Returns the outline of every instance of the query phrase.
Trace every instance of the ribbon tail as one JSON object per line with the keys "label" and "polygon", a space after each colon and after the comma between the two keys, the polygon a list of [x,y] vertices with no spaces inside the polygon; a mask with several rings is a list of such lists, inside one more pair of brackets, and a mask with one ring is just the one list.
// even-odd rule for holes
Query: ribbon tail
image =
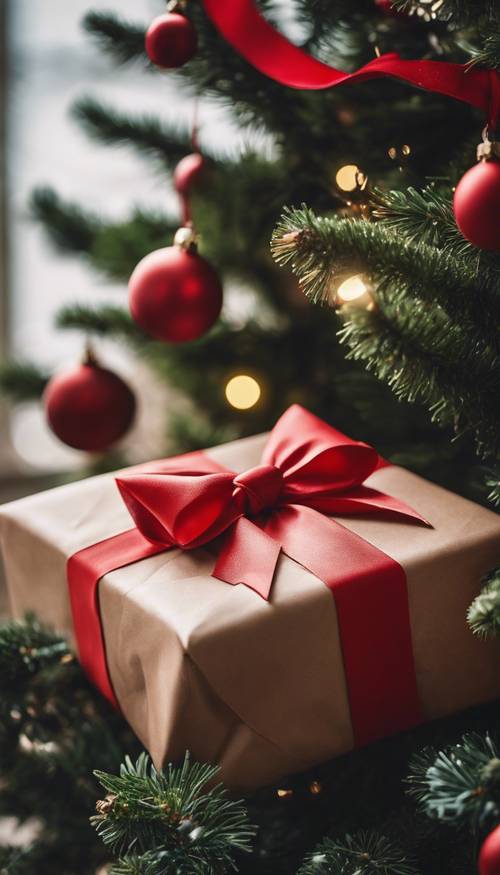
{"label": "ribbon tail", "polygon": [[214,577],[232,585],[243,584],[253,590],[265,600],[268,601],[281,546],[279,542],[267,534],[250,520],[245,517],[240,517],[222,536],[220,540],[220,552],[213,573]]}
{"label": "ribbon tail", "polygon": [[498,72],[480,68],[441,61],[419,60],[403,60],[393,52],[375,59],[353,73],[345,73],[316,59],[291,42],[265,19],[254,0],[202,0],[205,12],[222,35],[239,53],[260,72],[281,84],[294,88],[312,90],[328,88],[350,81],[361,81],[381,76],[388,76],[402,80],[418,87],[464,101],[488,113],[494,128],[496,108],[493,104],[491,89],[498,86]]}
{"label": "ribbon tail", "polygon": [[326,500],[319,498],[309,505],[319,511],[326,514],[356,514],[385,513],[417,521],[432,529],[431,523],[415,510],[400,499],[369,487],[361,486],[344,495],[338,495]]}
{"label": "ribbon tail", "polygon": [[154,544],[145,539],[137,529],[132,529],[83,549],[72,555],[67,561],[67,575],[74,630],[78,646],[79,660],[89,679],[115,707],[120,708],[109,675],[99,604],[98,587],[100,579],[107,573],[168,549],[164,545]]}
{"label": "ribbon tail", "polygon": [[336,606],[355,743],[360,746],[417,725],[422,719],[413,652],[406,577],[404,570],[397,562],[340,524],[307,507],[289,504],[270,516],[265,529],[281,542],[283,552],[322,580],[332,593]]}
{"label": "ribbon tail", "polygon": [[370,509],[385,511],[413,519],[422,523],[426,526],[432,528],[432,524],[414,509],[400,499],[371,488],[362,486],[360,489],[360,495],[362,504]]}

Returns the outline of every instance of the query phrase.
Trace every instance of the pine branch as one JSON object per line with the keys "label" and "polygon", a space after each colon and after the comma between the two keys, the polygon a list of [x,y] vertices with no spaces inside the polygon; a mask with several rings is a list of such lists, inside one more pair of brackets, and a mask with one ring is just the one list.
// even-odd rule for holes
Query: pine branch
{"label": "pine branch", "polygon": [[92,249],[87,253],[92,266],[109,277],[121,281],[127,281],[138,262],[153,250],[171,245],[176,231],[180,224],[179,220],[156,211],[148,211],[137,207],[129,218],[121,222],[103,224],[101,231],[95,240]]}
{"label": "pine branch", "polygon": [[57,327],[67,329],[75,329],[99,336],[118,338],[134,344],[149,343],[149,338],[136,326],[127,310],[122,307],[107,304],[88,306],[75,304],[66,306],[60,309],[57,315]]}
{"label": "pine branch", "polygon": [[[189,91],[215,97],[232,107],[242,122],[257,122],[260,128],[264,117],[271,130],[279,130],[285,134],[292,118],[307,99],[302,97],[298,92],[287,91],[261,74],[239,56],[217,32],[201,8],[193,4],[189,10],[198,34],[199,49],[194,59],[173,74],[180,80],[184,81]],[[84,20],[84,27],[98,42],[100,47],[120,63],[138,61],[151,68],[144,50],[144,37],[145,27],[130,25],[111,13],[90,13]]]}
{"label": "pine branch", "polygon": [[61,859],[61,847],[54,841],[39,839],[23,846],[16,846],[4,845],[0,846],[0,875],[28,875],[28,873],[38,873],[50,871],[50,866],[54,867],[51,871],[56,871]]}
{"label": "pine branch", "polygon": [[38,187],[32,193],[30,203],[30,209],[34,218],[44,224],[54,245],[64,251],[80,253],[91,250],[101,229],[101,220],[94,214],[83,210],[77,205],[69,201],[63,202],[50,187]]}
{"label": "pine branch", "polygon": [[[117,863],[112,866],[110,870],[110,875],[170,875],[172,872],[172,856],[170,851],[155,850],[139,854],[133,853],[124,858],[120,858]],[[191,859],[187,870],[180,869],[174,870],[181,873],[185,871],[192,875],[205,875],[206,869],[204,862],[199,860]]]}
{"label": "pine branch", "polygon": [[463,737],[462,742],[437,753],[429,748],[416,757],[411,764],[411,773],[408,781],[410,794],[416,798],[422,810],[431,818],[476,828],[489,819],[498,819],[500,815],[500,763],[496,746],[489,736],[483,738],[475,733]]}
{"label": "pine branch", "polygon": [[340,341],[349,347],[348,359],[362,361],[365,367],[387,383],[398,398],[413,403],[418,401],[426,405],[432,414],[432,419],[442,426],[452,426],[458,436],[470,431],[474,434],[478,453],[484,456],[496,454],[499,448],[498,432],[499,422],[494,399],[498,391],[497,384],[500,377],[497,371],[495,381],[490,374],[488,385],[480,386],[470,369],[457,361],[448,366],[444,363],[439,354],[439,348],[434,353],[430,337],[423,350],[419,341],[386,318],[381,311],[375,312],[353,311],[339,334]]}
{"label": "pine branch", "polygon": [[137,208],[128,220],[121,222],[106,222],[86,211],[75,203],[61,199],[51,188],[36,189],[32,197],[32,212],[35,219],[41,222],[52,243],[62,252],[86,255],[93,267],[114,279],[127,280],[138,261],[152,250],[170,244],[179,222],[162,214]]}
{"label": "pine branch", "polygon": [[115,14],[106,12],[91,11],[86,14],[82,22],[82,26],[87,33],[93,37],[99,48],[113,57],[116,62],[124,64],[139,60],[148,68],[154,69],[148,59],[144,49],[145,25],[130,24]]}
{"label": "pine branch", "polygon": [[459,231],[454,215],[451,196],[448,191],[444,192],[438,190],[432,184],[419,191],[411,187],[403,191],[383,191],[375,188],[372,193],[372,201],[374,208],[374,216],[380,220],[384,228],[402,236],[409,243],[422,242],[436,248],[468,269],[471,277],[477,279],[493,299],[497,298],[500,285],[500,264],[496,253],[481,250],[469,243]]}
{"label": "pine branch", "polygon": [[[246,812],[241,803],[228,800],[224,789],[219,784],[206,791],[206,785],[212,782],[219,768],[191,762],[187,753],[182,766],[176,767],[171,764],[158,772],[143,753],[135,764],[127,757],[118,775],[100,772],[94,773],[109,795],[96,805],[97,814],[91,821],[104,842],[123,858],[117,871],[149,871],[159,874],[165,861],[178,875],[221,873],[235,868],[234,855],[236,851],[249,851],[255,830],[249,823]],[[133,858],[127,862],[129,854]]]}
{"label": "pine branch", "polygon": [[500,506],[500,480],[497,474],[496,476],[490,476],[486,481],[487,486],[490,488],[490,492],[487,498],[496,506]]}
{"label": "pine branch", "polygon": [[483,587],[481,592],[472,603],[468,611],[467,618],[470,626],[473,632],[480,637],[484,638],[491,637],[500,637],[500,568],[496,568],[487,575],[482,581]]}
{"label": "pine branch", "polygon": [[14,621],[0,626],[0,686],[4,691],[8,685],[16,687],[30,677],[44,668],[60,662],[61,658],[70,653],[67,643],[62,636],[58,635],[41,625],[34,617],[30,616],[24,622]]}
{"label": "pine branch", "polygon": [[275,260],[284,265],[290,264],[305,293],[314,302],[331,302],[333,283],[345,273],[368,273],[379,289],[393,289],[402,283],[407,294],[430,304],[438,304],[452,317],[457,312],[482,331],[496,344],[499,330],[491,325],[492,319],[500,321],[500,301],[488,293],[481,276],[466,262],[418,241],[408,242],[402,247],[400,237],[382,225],[359,220],[318,217],[305,206],[300,209],[287,209],[274,232],[271,247]]}
{"label": "pine branch", "polygon": [[[442,4],[435,10],[438,17],[445,20],[453,19],[457,26],[460,27],[479,20],[489,20],[494,21],[498,16],[498,6],[495,0],[476,0],[472,6],[469,0],[443,0]],[[419,6],[425,6],[418,0],[393,0],[393,5],[395,9],[410,13],[416,11]]]}
{"label": "pine branch", "polygon": [[116,769],[123,755],[124,745],[135,751],[139,746],[122,719],[89,683],[62,636],[42,626],[32,617],[23,622],[13,621],[0,625],[0,815],[18,818],[21,824],[34,817],[40,827],[34,838],[21,848],[0,848],[0,868],[16,875],[51,875],[62,870],[69,875],[89,875],[105,863],[107,855],[100,842],[94,840],[94,833],[88,822],[88,810],[97,797],[98,787],[91,773],[92,768]]}
{"label": "pine branch", "polygon": [[489,269],[493,272],[486,278],[490,282],[500,281],[500,271],[497,258],[471,245],[462,235],[457,226],[453,212],[451,196],[437,190],[432,184],[419,191],[411,187],[401,191],[385,191],[374,189],[371,197],[374,208],[374,216],[381,219],[385,228],[401,234],[409,243],[424,242],[462,260],[468,260],[471,270],[477,273]]}
{"label": "pine branch", "polygon": [[[313,300],[328,301],[339,280],[347,273],[368,273],[374,284],[380,311],[352,313],[339,338],[350,347],[350,357],[361,361],[389,384],[398,397],[413,401],[419,398],[430,407],[436,420],[444,424],[452,422],[458,435],[468,429],[475,433],[478,449],[483,454],[496,454],[499,444],[497,436],[499,425],[495,397],[500,387],[500,366],[495,349],[498,343],[498,328],[490,322],[499,304],[471,270],[457,258],[446,255],[425,243],[401,244],[400,238],[379,225],[349,220],[319,219],[306,209],[287,211],[273,238],[273,254],[278,262],[291,264],[304,290]],[[460,313],[460,322],[454,320],[455,313]]]}
{"label": "pine branch", "polygon": [[498,25],[488,33],[484,39],[481,46],[471,50],[471,55],[473,62],[482,66],[495,70],[500,71],[500,30]]}
{"label": "pine branch", "polygon": [[37,399],[41,396],[50,377],[48,373],[44,372],[35,365],[27,362],[6,362],[0,366],[0,393],[12,401],[20,402]]}
{"label": "pine branch", "polygon": [[327,838],[309,855],[298,871],[297,875],[418,875],[417,870],[401,850],[395,847],[384,837],[369,832],[360,832],[352,836],[348,835],[338,840]]}
{"label": "pine branch", "polygon": [[186,154],[192,151],[191,134],[187,129],[176,129],[171,126],[167,127],[156,118],[148,115],[134,116],[114,109],[91,97],[87,96],[79,100],[73,105],[72,114],[76,121],[81,124],[90,137],[105,145],[124,145],[131,146],[141,155],[149,155],[158,159],[169,168],[173,168]]}

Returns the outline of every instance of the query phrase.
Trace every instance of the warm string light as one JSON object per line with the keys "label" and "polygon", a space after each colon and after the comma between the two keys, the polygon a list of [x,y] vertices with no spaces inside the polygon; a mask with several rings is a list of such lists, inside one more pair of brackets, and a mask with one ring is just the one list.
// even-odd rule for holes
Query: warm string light
{"label": "warm string light", "polygon": [[[323,786],[319,780],[315,779],[309,783],[308,788],[309,792],[313,795],[319,795],[323,790]],[[276,794],[279,799],[287,799],[291,798],[294,794],[294,790],[290,788],[280,788],[276,790]]]}
{"label": "warm string light", "polygon": [[230,378],[225,387],[225,395],[228,402],[231,406],[238,410],[247,410],[255,406],[260,399],[262,392],[261,388],[258,382],[254,377],[244,374],[240,374]]}
{"label": "warm string light", "polygon": [[400,172],[403,172],[404,167],[403,166],[408,160],[411,154],[411,146],[406,143],[400,146],[392,146],[388,148],[387,153],[388,157],[393,161],[397,161],[399,166],[398,168]]}
{"label": "warm string light", "polygon": [[20,751],[27,754],[37,754],[50,755],[60,751],[59,745],[52,741],[44,742],[34,739],[30,739],[26,734],[22,733],[19,737],[18,746]]}
{"label": "warm string light", "polygon": [[347,164],[340,167],[335,174],[336,196],[341,198],[344,202],[345,206],[338,210],[338,214],[342,216],[355,217],[365,219],[370,219],[371,208],[369,203],[367,187],[368,187],[368,178],[364,172],[355,164]]}
{"label": "warm string light", "polygon": [[336,185],[341,191],[348,192],[353,192],[357,190],[364,190],[367,184],[367,177],[356,164],[346,164],[337,171],[335,178]]}
{"label": "warm string light", "polygon": [[403,144],[399,151],[396,146],[391,146],[388,150],[388,155],[392,160],[396,160],[398,157],[407,158],[411,153],[411,148],[409,144]]}
{"label": "warm string light", "polygon": [[355,309],[360,309],[373,310],[375,306],[374,300],[369,286],[362,276],[358,274],[346,278],[339,284],[333,292],[333,302],[335,306],[342,310]]}
{"label": "warm string light", "polygon": [[439,11],[443,5],[444,0],[418,0],[418,1],[409,12],[410,15],[415,15],[427,22],[437,20]]}

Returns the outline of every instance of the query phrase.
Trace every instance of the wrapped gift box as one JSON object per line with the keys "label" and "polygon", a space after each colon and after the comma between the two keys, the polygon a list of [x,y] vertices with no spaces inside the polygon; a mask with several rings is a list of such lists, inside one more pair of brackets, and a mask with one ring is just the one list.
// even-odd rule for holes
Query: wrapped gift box
{"label": "wrapped gift box", "polygon": [[[191,550],[170,549],[106,574],[99,583],[99,605],[109,673],[120,708],[158,766],[190,749],[196,758],[221,764],[223,780],[234,789],[248,791],[352,749],[355,743],[335,598],[322,580],[281,552],[268,602],[245,585],[232,586],[212,576],[218,547],[211,543]],[[500,517],[401,468],[385,465],[370,475],[364,485],[406,502],[433,526],[385,514],[335,514],[336,521],[397,561],[406,574],[412,646],[422,719],[429,721],[500,695],[499,645],[474,638],[466,624],[466,610],[479,589],[480,576],[500,561]],[[19,617],[28,611],[73,637],[73,623],[68,594],[67,559],[80,550],[131,528],[131,518],[112,475],[100,475],[7,504],[0,509],[1,538],[12,612]],[[207,450],[205,456],[234,473],[258,466],[267,438],[263,434]],[[364,609],[362,601],[357,608],[362,628]],[[148,467],[161,471],[161,462]]]}

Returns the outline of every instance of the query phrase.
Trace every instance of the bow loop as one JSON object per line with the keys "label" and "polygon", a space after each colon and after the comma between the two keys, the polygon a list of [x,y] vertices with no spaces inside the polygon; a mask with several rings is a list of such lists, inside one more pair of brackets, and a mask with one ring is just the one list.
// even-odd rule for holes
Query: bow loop
{"label": "bow loop", "polygon": [[352,440],[298,405],[292,405],[280,418],[271,433],[263,455],[263,462],[278,466],[283,474],[286,495],[291,499],[297,496],[343,492],[359,485],[378,467],[380,459],[375,449],[364,443]]}
{"label": "bow loop", "polygon": [[167,474],[152,472],[125,476],[116,481],[123,499],[138,529],[148,540],[168,546],[175,545],[186,549],[202,545],[215,538],[240,515],[232,501],[233,477],[230,473],[200,474]]}
{"label": "bow loop", "polygon": [[367,445],[359,444],[346,444],[333,446],[313,454],[309,460],[285,475],[286,491],[287,496],[291,498],[295,495],[320,495],[345,493],[355,487],[359,487],[376,468],[379,458],[375,450]]}

